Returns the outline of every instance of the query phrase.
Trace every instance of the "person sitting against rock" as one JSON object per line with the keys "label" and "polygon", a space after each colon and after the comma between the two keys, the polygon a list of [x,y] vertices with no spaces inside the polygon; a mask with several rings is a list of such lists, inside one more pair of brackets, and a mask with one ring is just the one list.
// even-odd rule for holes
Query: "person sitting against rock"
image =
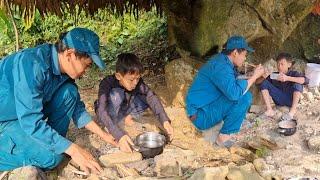
{"label": "person sitting against rock", "polygon": [[168,134],[172,138],[173,130],[171,123],[157,95],[146,85],[141,77],[143,70],[143,66],[136,55],[129,53],[124,53],[119,55],[116,64],[116,70],[115,74],[105,77],[100,83],[98,95],[98,100],[95,101],[95,110],[99,120],[115,138],[119,145],[121,151],[128,152],[132,152],[131,146],[133,143],[131,139],[118,125],[123,119],[126,125],[131,125],[134,123],[133,118],[137,118],[149,107],[161,123]]}
{"label": "person sitting against rock", "polygon": [[98,163],[92,155],[84,149],[68,140],[66,137],[71,118],[76,127],[80,128],[84,127],[92,132],[97,134],[106,142],[117,146],[117,144],[112,136],[101,129],[96,123],[85,109],[85,105],[81,100],[79,92],[74,80],[83,76],[86,70],[91,67],[93,62],[102,69],[106,67],[99,54],[99,38],[97,34],[90,30],[83,28],[75,28],[68,32],[61,34],[59,39],[55,45],[46,43],[32,48],[24,49],[13,54],[3,58],[0,63],[0,171],[10,170],[25,166],[29,166],[33,168],[40,168],[45,170],[54,168],[61,162],[66,154],[86,172],[100,173],[102,169]]}
{"label": "person sitting against rock", "polygon": [[194,79],[192,84],[187,93],[186,102],[186,108],[188,116],[197,129],[204,130],[209,129],[223,121],[223,125],[215,142],[220,146],[229,147],[233,145],[235,141],[234,135],[239,131],[247,111],[251,104],[252,96],[248,90],[257,79],[264,74],[264,69],[261,65],[257,65],[253,72],[253,75],[246,80],[244,79],[237,79],[238,74],[235,67],[241,67],[246,59],[247,53],[255,51],[249,46],[243,36],[232,36],[227,41],[222,52],[212,57],[199,71]]}
{"label": "person sitting against rock", "polygon": [[267,108],[265,115],[271,117],[275,115],[275,113],[271,107],[270,96],[276,105],[282,106],[286,106],[290,107],[289,113],[282,114],[281,120],[291,120],[294,116],[297,110],[297,106],[300,98],[303,91],[303,86],[309,83],[309,79],[305,77],[302,73],[295,71],[290,70],[290,69],[294,63],[291,55],[287,53],[280,53],[276,58],[278,72],[273,73],[266,78],[260,85],[260,89],[262,93],[263,98]]}

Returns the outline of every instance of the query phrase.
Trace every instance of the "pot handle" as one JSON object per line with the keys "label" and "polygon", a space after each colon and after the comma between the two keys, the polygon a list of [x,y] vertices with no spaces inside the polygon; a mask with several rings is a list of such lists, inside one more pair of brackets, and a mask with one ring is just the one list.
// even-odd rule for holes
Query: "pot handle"
{"label": "pot handle", "polygon": [[132,147],[132,149],[138,152],[140,152],[140,147],[135,145],[130,146]]}

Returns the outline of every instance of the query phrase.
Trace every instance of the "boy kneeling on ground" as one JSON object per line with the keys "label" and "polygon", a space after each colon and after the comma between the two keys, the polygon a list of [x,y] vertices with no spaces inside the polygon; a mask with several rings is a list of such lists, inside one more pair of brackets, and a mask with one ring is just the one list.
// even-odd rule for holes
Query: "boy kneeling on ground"
{"label": "boy kneeling on ground", "polygon": [[100,84],[98,96],[98,99],[95,103],[95,110],[98,116],[98,118],[118,142],[121,151],[128,152],[132,152],[131,146],[133,143],[131,139],[124,131],[119,128],[118,123],[123,120],[128,124],[133,123],[133,118],[144,112],[149,107],[161,123],[168,134],[172,139],[173,131],[170,121],[159,99],[149,87],[142,81],[141,75],[143,72],[143,66],[136,55],[129,53],[124,53],[119,55],[116,64],[116,74],[107,76],[103,79]]}

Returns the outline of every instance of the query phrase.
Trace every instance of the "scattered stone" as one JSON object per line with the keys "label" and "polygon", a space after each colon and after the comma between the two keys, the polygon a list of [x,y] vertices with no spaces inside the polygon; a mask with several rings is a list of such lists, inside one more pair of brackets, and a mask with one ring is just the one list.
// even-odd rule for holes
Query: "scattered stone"
{"label": "scattered stone", "polygon": [[311,137],[308,141],[308,145],[309,149],[310,149],[315,152],[318,153],[320,153],[320,136],[315,136]]}
{"label": "scattered stone", "polygon": [[259,105],[251,105],[249,112],[252,113],[259,114],[263,112],[264,108],[263,106]]}
{"label": "scattered stone", "polygon": [[251,148],[256,150],[264,147],[269,149],[272,150],[276,150],[280,148],[284,148],[280,145],[279,145],[278,141],[267,135],[263,134],[263,135],[258,136],[253,139],[255,140],[248,141],[247,144]]}
{"label": "scattered stone", "polygon": [[318,87],[311,87],[313,88],[309,88],[309,92],[310,92],[315,96],[319,96],[320,94],[319,89],[318,91]]}
{"label": "scattered stone", "polygon": [[104,168],[100,175],[98,176],[106,177],[111,180],[115,180],[120,178],[119,177],[117,171],[111,168]]}
{"label": "scattered stone", "polygon": [[256,150],[262,147],[261,143],[260,142],[255,140],[250,140],[252,141],[248,141],[247,144],[249,147],[255,150]]}
{"label": "scattered stone", "polygon": [[129,177],[120,178],[120,180],[156,180],[159,178],[153,177],[155,178],[151,177],[142,177],[128,176]]}
{"label": "scattered stone", "polygon": [[99,176],[95,174],[89,174],[91,175],[87,178],[85,179],[88,180],[100,180]]}
{"label": "scattered stone", "polygon": [[228,173],[229,169],[227,166],[221,166],[219,167],[204,167],[196,170],[194,173],[188,180],[214,180],[225,180],[226,177]]}
{"label": "scattered stone", "polygon": [[157,161],[155,169],[154,169],[157,175],[157,176],[162,177],[178,176],[182,176],[182,169],[178,161],[169,161],[162,159]]}
{"label": "scattered stone", "polygon": [[255,168],[260,175],[262,175],[262,172],[266,170],[267,169],[267,165],[263,158],[257,158],[259,159],[255,159],[253,162],[253,164]]}
{"label": "scattered stone", "polygon": [[111,147],[113,148],[109,148],[106,150],[107,154],[110,154],[117,153],[121,152],[119,148],[117,147]]}
{"label": "scattered stone", "polygon": [[116,153],[104,155],[99,157],[99,159],[105,167],[110,167],[116,164],[120,164],[134,162],[142,160],[142,156],[141,153],[136,152],[130,153],[120,152],[118,152]]}
{"label": "scattered stone", "polygon": [[305,97],[308,101],[313,102],[314,101],[314,97],[312,93],[313,92],[306,92],[308,93],[304,94]]}
{"label": "scattered stone", "polygon": [[38,168],[37,168],[33,166],[27,166],[19,168],[18,168],[14,170],[11,172],[10,173],[8,180],[47,180],[47,178],[44,172]]}
{"label": "scattered stone", "polygon": [[135,169],[140,172],[146,169],[154,162],[152,158],[151,158],[149,159],[148,159],[140,161],[130,163],[126,164],[127,167]]}
{"label": "scattered stone", "polygon": [[231,161],[241,163],[239,162],[244,162],[247,160],[245,158],[237,154],[231,154],[231,158],[230,156],[231,160]]}
{"label": "scattered stone", "polygon": [[305,127],[303,130],[305,135],[308,137],[309,137],[314,134],[315,131],[314,130],[312,127]]}
{"label": "scattered stone", "polygon": [[133,176],[139,177],[140,176],[138,172],[135,169],[129,168],[122,164],[115,164],[115,166],[117,169],[117,170],[122,177]]}
{"label": "scattered stone", "polygon": [[250,179],[259,180],[263,180],[263,178],[256,172],[254,167],[253,164],[249,163],[248,164],[238,167],[229,167],[229,172],[227,176],[227,179],[230,180],[241,180]]}
{"label": "scattered stone", "polygon": [[144,170],[140,172],[141,175],[149,177],[155,177],[156,175],[156,173],[154,171],[155,164],[153,164]]}
{"label": "scattered stone", "polygon": [[283,180],[284,178],[282,176],[278,175],[273,175],[271,174],[264,177],[265,180]]}
{"label": "scattered stone", "polygon": [[314,111],[312,113],[313,116],[319,116],[319,114],[320,112]]}
{"label": "scattered stone", "polygon": [[259,137],[260,139],[261,144],[272,150],[276,150],[280,148],[279,147],[277,143],[277,141],[276,141],[270,136],[264,134]]}
{"label": "scattered stone", "polygon": [[256,157],[257,156],[250,151],[250,150],[240,147],[231,147],[230,149],[230,153],[235,154],[236,154],[243,157],[248,161],[252,162]]}
{"label": "scattered stone", "polygon": [[[165,164],[170,161],[173,162],[177,161],[181,167],[185,169],[194,168],[198,168],[199,166],[198,162],[196,160],[197,156],[196,153],[190,150],[174,149],[167,149],[165,148],[163,153],[155,157],[154,160],[157,168],[158,167],[163,166],[160,164]],[[170,163],[168,164],[172,164],[174,163]]]}
{"label": "scattered stone", "polygon": [[246,119],[247,120],[251,120],[255,119],[257,115],[253,113],[247,113],[246,116],[245,120]]}

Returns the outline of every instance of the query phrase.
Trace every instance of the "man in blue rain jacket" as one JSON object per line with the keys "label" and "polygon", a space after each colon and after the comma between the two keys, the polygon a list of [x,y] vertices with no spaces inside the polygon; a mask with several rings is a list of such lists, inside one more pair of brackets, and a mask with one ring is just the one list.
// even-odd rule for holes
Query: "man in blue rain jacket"
{"label": "man in blue rain jacket", "polygon": [[239,132],[243,120],[247,111],[251,104],[252,95],[248,91],[249,87],[265,72],[261,65],[257,66],[252,77],[247,80],[238,80],[237,77],[236,67],[240,67],[246,59],[247,52],[253,52],[253,48],[249,47],[243,36],[233,36],[228,39],[224,50],[210,59],[199,71],[194,80],[187,94],[186,101],[187,114],[194,125],[201,130],[205,130],[211,128],[223,120],[223,125],[215,142],[220,146],[228,147],[232,146],[234,142],[233,138],[233,134]]}
{"label": "man in blue rain jacket", "polygon": [[84,28],[75,28],[70,31],[61,35],[59,40],[55,45],[51,44],[45,44],[32,48],[25,49],[3,58],[0,62],[0,171],[9,170],[16,168],[30,165],[45,169],[51,169],[57,166],[62,160],[65,153],[69,155],[84,171],[98,173],[102,169],[90,153],[65,138],[71,118],[78,129],[84,127],[97,134],[106,142],[116,145],[111,135],[103,131],[92,119],[86,110],[84,104],[81,100],[77,87],[74,82],[74,79],[81,77],[93,62],[102,69],[106,67],[99,55],[99,38],[94,32]]}

